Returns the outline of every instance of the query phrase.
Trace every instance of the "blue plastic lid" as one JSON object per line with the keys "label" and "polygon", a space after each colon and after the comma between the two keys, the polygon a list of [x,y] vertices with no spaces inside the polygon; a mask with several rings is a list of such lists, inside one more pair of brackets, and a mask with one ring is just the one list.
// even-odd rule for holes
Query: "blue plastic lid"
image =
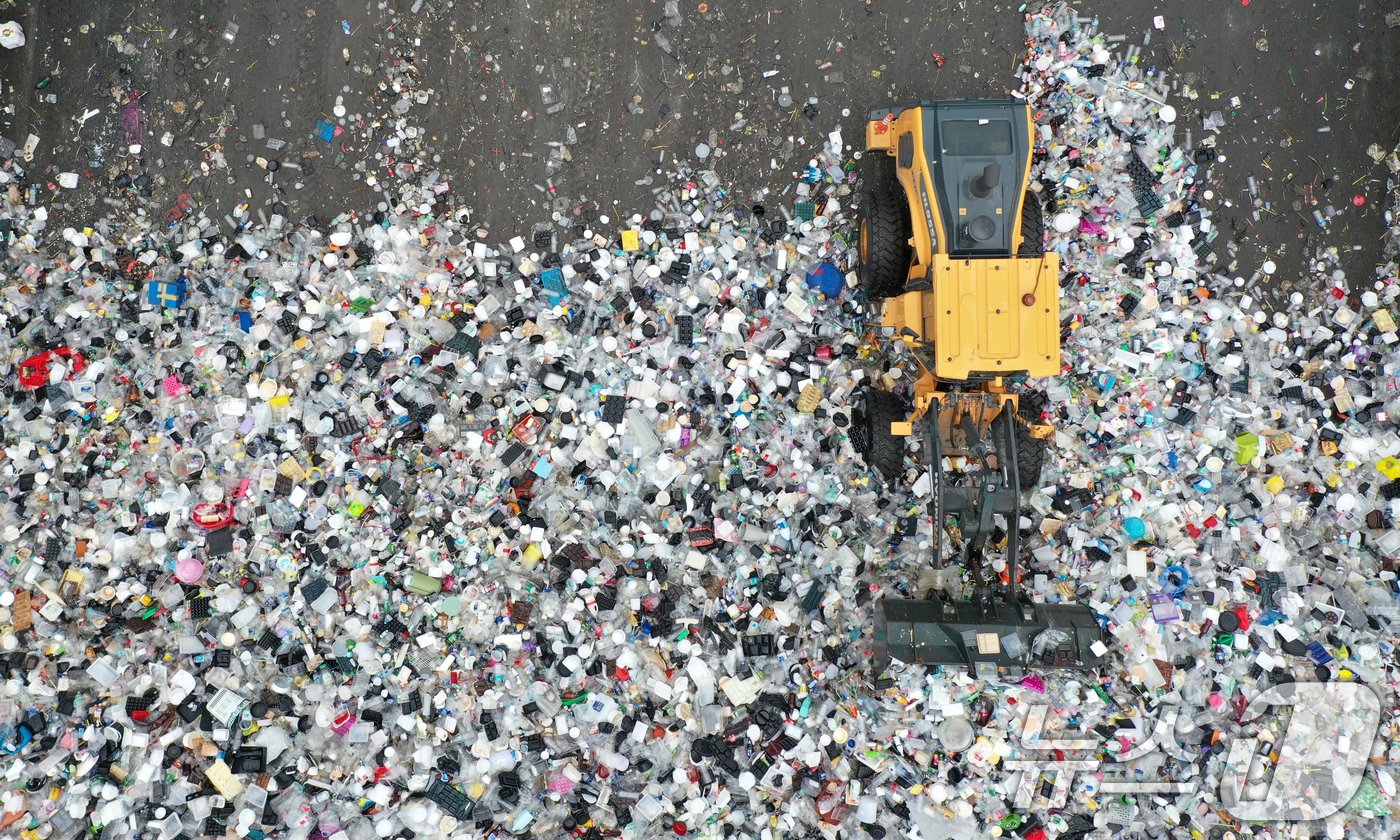
{"label": "blue plastic lid", "polygon": [[808,286],[815,289],[828,298],[838,297],[844,289],[844,275],[836,266],[828,262],[821,262],[808,269],[806,279]]}

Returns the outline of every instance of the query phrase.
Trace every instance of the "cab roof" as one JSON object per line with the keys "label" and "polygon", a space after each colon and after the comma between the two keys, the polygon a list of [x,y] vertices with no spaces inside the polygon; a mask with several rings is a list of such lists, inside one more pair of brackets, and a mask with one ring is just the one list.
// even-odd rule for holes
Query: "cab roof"
{"label": "cab roof", "polygon": [[963,100],[921,104],[924,130],[924,149],[945,229],[942,239],[950,256],[1011,256],[1012,228],[1020,206],[1030,152],[1028,105],[1018,100]]}

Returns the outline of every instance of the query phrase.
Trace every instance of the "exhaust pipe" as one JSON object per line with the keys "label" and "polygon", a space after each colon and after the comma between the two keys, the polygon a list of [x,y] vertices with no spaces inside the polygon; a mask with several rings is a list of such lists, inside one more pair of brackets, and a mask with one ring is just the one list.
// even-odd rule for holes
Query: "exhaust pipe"
{"label": "exhaust pipe", "polygon": [[993,163],[987,165],[979,176],[973,178],[969,187],[972,196],[979,199],[984,199],[989,197],[994,188],[999,184],[1001,173],[1001,165]]}

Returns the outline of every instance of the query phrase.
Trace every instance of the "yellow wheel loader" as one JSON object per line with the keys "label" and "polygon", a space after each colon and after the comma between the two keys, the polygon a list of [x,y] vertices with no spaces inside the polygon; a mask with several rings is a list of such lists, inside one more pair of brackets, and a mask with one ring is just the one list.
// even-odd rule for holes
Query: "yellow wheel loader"
{"label": "yellow wheel loader", "polygon": [[910,446],[931,476],[929,512],[934,524],[930,582],[924,600],[881,600],[876,615],[876,670],[882,672],[891,659],[1013,672],[1033,667],[1093,668],[1102,654],[1100,624],[1087,606],[1032,603],[1019,587],[1021,492],[1038,481],[1051,428],[1042,417],[1043,396],[1024,387],[1025,380],[1055,376],[1060,371],[1059,255],[1044,252],[1042,206],[1029,181],[1036,130],[1026,103],[1014,100],[933,101],[870,115],[864,143],[877,169],[862,204],[860,232],[860,285],[880,312],[878,335],[902,362],[897,392],[886,375],[858,396],[851,437],[867,464],[890,482],[904,477]]}

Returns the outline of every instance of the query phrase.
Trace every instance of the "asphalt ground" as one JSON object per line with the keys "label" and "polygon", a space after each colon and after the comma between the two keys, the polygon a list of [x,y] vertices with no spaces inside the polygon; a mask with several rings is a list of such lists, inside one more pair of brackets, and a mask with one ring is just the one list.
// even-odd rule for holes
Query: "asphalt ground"
{"label": "asphalt ground", "polygon": [[[713,150],[703,162],[731,187],[733,200],[762,201],[789,186],[814,145],[839,126],[848,142],[859,141],[862,115],[873,109],[920,99],[1002,96],[1015,88],[1024,39],[1022,6],[989,1],[821,0],[780,3],[681,0],[668,17],[666,2],[586,3],[579,0],[326,0],[316,3],[99,0],[13,0],[0,16],[21,22],[29,43],[0,55],[0,134],[22,146],[30,133],[38,138],[29,181],[51,196],[56,227],[145,210],[175,220],[198,207],[221,216],[239,205],[301,217],[372,211],[405,163],[389,145],[395,76],[428,95],[407,101],[406,116],[458,204],[505,238],[561,214],[587,219],[649,211],[678,157],[699,165],[698,144]],[[1075,8],[1141,51],[1139,60],[1175,79],[1179,129],[1203,138],[1202,119],[1221,112],[1213,204],[1223,231],[1215,250],[1222,273],[1247,276],[1267,258],[1279,264],[1274,286],[1284,292],[1309,285],[1308,260],[1318,247],[1337,247],[1352,283],[1372,277],[1380,244],[1384,170],[1365,152],[1372,143],[1388,149],[1400,138],[1400,29],[1385,28],[1386,5],[1368,0],[1173,0],[1086,0]],[[328,142],[313,136],[318,119],[338,124],[337,103],[346,111],[341,133]],[[82,175],[76,190],[53,186],[62,171]],[[1313,216],[1330,205],[1339,213],[1324,229]]]}

